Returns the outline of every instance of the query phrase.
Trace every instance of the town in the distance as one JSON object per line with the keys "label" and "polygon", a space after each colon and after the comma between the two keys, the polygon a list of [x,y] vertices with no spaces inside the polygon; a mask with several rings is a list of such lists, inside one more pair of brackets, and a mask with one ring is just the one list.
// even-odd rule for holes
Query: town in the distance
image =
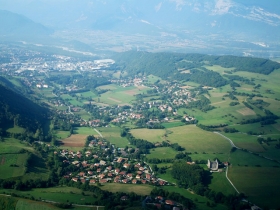
{"label": "town in the distance", "polygon": [[[270,209],[277,208],[280,166],[280,140],[279,117],[280,91],[277,84],[280,78],[280,61],[260,58],[174,53],[151,53],[136,51],[117,53],[98,54],[56,47],[46,49],[42,46],[30,45],[24,42],[16,46],[2,43],[0,47],[0,67],[1,109],[3,113],[0,117],[0,195],[12,206],[24,205],[27,199],[35,206],[53,206],[48,209],[64,208],[81,209],[225,209]],[[260,179],[264,185],[258,185]]]}

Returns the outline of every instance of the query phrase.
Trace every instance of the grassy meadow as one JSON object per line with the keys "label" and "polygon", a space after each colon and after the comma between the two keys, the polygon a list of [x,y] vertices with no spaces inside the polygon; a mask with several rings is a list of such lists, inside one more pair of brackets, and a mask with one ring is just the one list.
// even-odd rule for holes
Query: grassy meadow
{"label": "grassy meadow", "polygon": [[236,166],[232,166],[229,170],[229,177],[239,191],[246,194],[248,196],[248,200],[260,206],[265,207],[271,209],[275,209],[280,207],[279,201],[280,193],[279,189],[280,185],[279,177],[280,175],[280,168],[266,167],[254,167]]}
{"label": "grassy meadow", "polygon": [[28,154],[26,153],[22,153],[24,154],[0,154],[0,179],[7,179],[7,178],[23,176],[25,173],[25,169],[26,169],[25,165]]}
{"label": "grassy meadow", "polygon": [[149,159],[155,158],[160,159],[174,159],[176,154],[179,153],[170,147],[157,147],[159,148],[152,149],[150,150],[150,154],[148,154],[145,156]]}
{"label": "grassy meadow", "polygon": [[116,147],[123,148],[126,146],[132,146],[132,147],[134,146],[130,145],[129,144],[128,140],[124,137],[121,137],[120,134],[121,129],[118,127],[101,127],[103,128],[98,128],[98,130],[106,140],[108,140],[110,143],[115,145]]}
{"label": "grassy meadow", "polygon": [[54,187],[50,188],[38,188],[28,191],[16,191],[12,189],[8,189],[2,190],[1,188],[0,192],[13,193],[18,194],[22,196],[31,198],[32,197],[39,200],[47,200],[57,202],[61,202],[65,203],[70,202],[83,205],[87,203],[91,203],[95,201],[96,200],[91,192],[84,191],[84,195],[82,194],[82,190],[76,188],[68,187]]}
{"label": "grassy meadow", "polygon": [[166,131],[162,129],[149,129],[143,128],[145,129],[134,129],[130,130],[131,133],[135,138],[144,139],[151,142],[155,143],[156,142],[161,142],[165,140],[164,137],[164,135]]}
{"label": "grassy meadow", "polygon": [[[138,138],[144,139],[151,142],[161,142],[167,139],[171,143],[177,143],[181,146],[185,148],[187,152],[204,152],[213,153],[213,152],[217,153],[226,151],[226,152],[230,151],[231,146],[230,146],[229,142],[220,136],[215,134],[211,132],[205,131],[199,128],[194,125],[184,125],[186,126],[173,127],[166,130],[162,129],[133,129],[130,131],[132,135]],[[164,137],[164,135],[165,134],[168,136]]]}
{"label": "grassy meadow", "polygon": [[149,195],[152,190],[154,187],[150,185],[146,184],[147,185],[139,184],[129,184],[111,183],[104,183],[106,184],[102,184],[101,189],[104,190],[112,192],[122,192],[129,193],[133,192],[140,195]]}
{"label": "grassy meadow", "polygon": [[106,104],[111,105],[129,105],[136,99],[135,95],[142,93],[145,93],[147,89],[150,89],[147,87],[141,86],[137,87],[135,86],[123,87],[116,85],[110,84],[112,85],[108,85],[99,87],[99,89],[106,89],[110,90],[102,94],[101,95],[98,100],[97,102]]}
{"label": "grassy meadow", "polygon": [[2,143],[0,140],[0,154],[11,154],[18,153],[23,149],[32,152],[34,152],[34,148],[33,148],[26,143],[16,139],[12,138],[4,138],[4,140]]}
{"label": "grassy meadow", "polygon": [[185,148],[187,152],[204,152],[211,153],[215,152],[216,153],[229,151],[231,147],[229,143],[223,138],[211,132],[205,131],[199,128],[194,125],[185,125],[187,126],[176,127],[168,129],[168,130],[172,133],[167,136],[167,139],[172,143],[177,143],[181,146]]}

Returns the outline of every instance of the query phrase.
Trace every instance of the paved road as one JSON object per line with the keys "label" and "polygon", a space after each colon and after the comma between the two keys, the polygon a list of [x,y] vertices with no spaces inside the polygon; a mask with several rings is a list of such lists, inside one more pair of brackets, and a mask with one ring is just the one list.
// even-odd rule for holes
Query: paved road
{"label": "paved road", "polygon": [[212,132],[215,133],[221,136],[229,141],[232,147],[234,147],[238,149],[242,149],[238,147],[232,142],[232,140],[222,134],[218,132]]}
{"label": "paved road", "polygon": [[102,134],[95,128],[93,129],[98,133],[101,138],[103,138]]}
{"label": "paved road", "polygon": [[228,168],[227,166],[226,173],[226,177],[227,179],[236,191],[239,195],[239,191],[237,189],[228,177],[227,173],[228,175]]}

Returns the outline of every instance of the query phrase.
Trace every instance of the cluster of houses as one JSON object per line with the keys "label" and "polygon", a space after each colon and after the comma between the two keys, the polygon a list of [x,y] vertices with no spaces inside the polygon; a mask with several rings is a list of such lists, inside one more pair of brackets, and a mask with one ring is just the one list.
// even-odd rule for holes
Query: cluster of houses
{"label": "cluster of houses", "polygon": [[[75,173],[68,172],[68,173],[64,175],[64,179],[70,179],[74,182],[80,182],[82,183],[89,182],[89,184],[101,183],[105,183],[110,182],[128,184],[128,183],[135,184],[146,184],[159,185],[161,186],[170,184],[167,181],[157,178],[148,164],[143,162],[142,163],[119,156],[121,154],[123,154],[122,149],[115,149],[114,145],[110,145],[108,142],[95,139],[89,142],[88,146],[93,149],[83,152],[79,151],[75,152],[67,150],[60,150],[59,152],[55,151],[54,154],[63,157],[63,162],[66,166],[71,165],[76,166],[79,170]],[[108,155],[104,156],[100,155],[100,151],[103,151],[102,155],[106,152],[113,155],[113,161],[110,160]]]}
{"label": "cluster of houses", "polygon": [[181,204],[173,200],[167,199],[161,196],[157,196],[154,198],[153,198],[149,196],[148,197],[147,196],[143,202],[145,208],[145,206],[148,206],[154,207],[157,209],[176,210],[184,210],[188,209],[186,208]]}
{"label": "cluster of houses", "polygon": [[118,85],[123,87],[138,86],[143,86],[143,83],[146,79],[146,77],[144,77],[142,78],[126,79],[111,79],[110,82],[113,83],[118,84]]}

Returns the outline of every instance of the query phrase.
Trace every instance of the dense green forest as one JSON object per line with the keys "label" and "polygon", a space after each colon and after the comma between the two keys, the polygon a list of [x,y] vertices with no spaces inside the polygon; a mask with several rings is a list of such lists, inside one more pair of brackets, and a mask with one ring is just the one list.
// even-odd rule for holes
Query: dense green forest
{"label": "dense green forest", "polygon": [[37,129],[42,127],[47,120],[50,112],[47,107],[43,107],[30,100],[23,96],[0,84],[0,93],[1,91],[0,100],[0,123],[1,127],[3,127],[10,123],[14,123],[14,126],[19,126],[24,128],[32,132],[36,132]]}
{"label": "dense green forest", "polygon": [[[154,53],[130,51],[127,52],[115,54],[113,58],[117,61],[119,70],[126,71],[130,76],[137,75],[148,75],[152,74],[160,77],[164,79],[195,82],[203,85],[217,87],[224,86],[230,82],[224,78],[219,73],[208,70],[203,66],[208,65],[219,65],[226,68],[235,68],[231,71],[245,71],[263,74],[267,75],[277,69],[280,69],[280,64],[276,62],[267,59],[247,57],[227,56],[217,56],[197,54],[167,53]],[[242,80],[245,78],[233,78],[228,76],[229,80]],[[180,70],[188,70],[191,72],[187,73],[181,72]],[[244,81],[248,83],[253,83],[250,81]]]}

